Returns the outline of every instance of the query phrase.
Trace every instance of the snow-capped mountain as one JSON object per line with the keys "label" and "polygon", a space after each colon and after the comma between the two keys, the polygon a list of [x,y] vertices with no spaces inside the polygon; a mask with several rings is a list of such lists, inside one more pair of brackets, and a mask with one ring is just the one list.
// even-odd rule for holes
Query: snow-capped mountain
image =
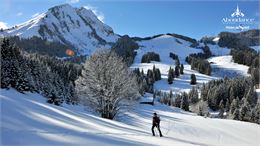
{"label": "snow-capped mountain", "polygon": [[95,14],[90,10],[83,7],[79,8],[74,8],[68,4],[61,5],[50,8],[47,12],[40,15],[26,22],[11,28],[7,29],[2,32],[0,32],[0,36],[18,36],[22,38],[29,38],[35,36],[40,37],[49,41],[57,41],[67,45],[74,47],[70,49],[76,50],[79,54],[90,54],[97,48],[109,48],[112,43],[116,42],[120,35],[114,34],[113,29],[99,20]]}

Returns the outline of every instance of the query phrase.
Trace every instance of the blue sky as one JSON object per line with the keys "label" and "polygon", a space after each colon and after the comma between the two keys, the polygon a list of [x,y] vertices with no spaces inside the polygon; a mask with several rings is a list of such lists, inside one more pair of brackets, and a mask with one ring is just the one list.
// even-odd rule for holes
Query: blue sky
{"label": "blue sky", "polygon": [[107,24],[113,28],[115,33],[122,35],[127,34],[131,36],[138,36],[142,37],[165,33],[175,33],[189,36],[194,38],[199,39],[203,36],[213,36],[222,31],[232,31],[225,28],[226,25],[222,23],[222,19],[231,15],[238,5],[247,18],[254,18],[254,24],[250,24],[250,28],[259,28],[260,9],[259,9],[260,1],[216,1],[191,1],[187,0],[183,1],[169,0],[165,1],[147,0],[134,0],[130,1],[116,0],[97,0],[93,1],[83,0],[0,0],[0,26],[6,25],[10,27],[28,20],[34,15],[45,12],[51,7],[59,4],[70,3],[72,6],[77,7],[86,6],[94,10],[97,15]]}

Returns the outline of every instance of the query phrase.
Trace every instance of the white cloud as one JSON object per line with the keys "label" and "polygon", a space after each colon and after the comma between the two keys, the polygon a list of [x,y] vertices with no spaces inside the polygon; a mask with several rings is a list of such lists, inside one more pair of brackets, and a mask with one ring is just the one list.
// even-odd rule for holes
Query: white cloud
{"label": "white cloud", "polygon": [[17,16],[22,16],[23,14],[24,13],[20,12],[15,15]]}
{"label": "white cloud", "polygon": [[90,5],[87,5],[83,7],[90,10],[97,16],[97,17],[100,21],[104,22],[105,17],[103,13],[99,11],[98,11],[97,7],[94,7]]}
{"label": "white cloud", "polygon": [[0,21],[0,28],[6,29],[7,27],[8,29],[7,24],[8,23],[2,22]]}
{"label": "white cloud", "polygon": [[34,14],[30,17],[34,18],[38,16],[40,14],[38,12]]}
{"label": "white cloud", "polygon": [[65,2],[69,3],[73,4],[71,3],[77,3],[81,0],[68,0]]}

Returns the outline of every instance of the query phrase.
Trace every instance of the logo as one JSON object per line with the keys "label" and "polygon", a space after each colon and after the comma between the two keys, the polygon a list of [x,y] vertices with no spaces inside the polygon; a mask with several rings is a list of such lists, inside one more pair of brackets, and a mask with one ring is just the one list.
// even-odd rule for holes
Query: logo
{"label": "logo", "polygon": [[238,5],[237,4],[237,8],[234,12],[234,13],[231,14],[231,17],[244,17],[244,13],[240,12],[242,11],[240,10]]}
{"label": "logo", "polygon": [[246,17],[246,16],[239,7],[239,5],[237,5],[236,9],[235,9],[232,14],[231,12],[231,17],[228,17],[222,18],[222,22],[225,26],[226,29],[241,30],[241,31],[246,29],[250,29],[250,25],[252,25],[253,24],[255,19],[254,18],[250,18]]}

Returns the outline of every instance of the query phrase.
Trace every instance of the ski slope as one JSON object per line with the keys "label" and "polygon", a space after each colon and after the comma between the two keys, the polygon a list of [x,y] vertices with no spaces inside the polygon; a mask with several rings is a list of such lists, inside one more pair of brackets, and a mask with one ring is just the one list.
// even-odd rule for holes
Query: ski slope
{"label": "ski slope", "polygon": [[[191,66],[185,62],[185,59],[189,54],[202,52],[201,49],[189,47],[192,43],[169,35],[163,35],[149,40],[139,41],[138,43],[140,47],[137,51],[137,55],[131,68],[138,68],[146,73],[148,69],[152,69],[155,64],[155,67],[160,69],[162,77],[162,80],[155,82],[154,87],[155,90],[160,90],[168,93],[171,89],[175,93],[179,93],[184,91],[187,92],[193,87],[190,84],[190,75],[195,73],[197,80],[197,85],[201,85],[201,84],[209,81],[214,79],[218,79],[226,77],[232,77],[232,78],[240,76],[247,76],[250,74],[247,74],[248,68],[247,66],[238,64],[232,61],[232,56],[229,55],[230,49],[226,48],[222,48],[216,45],[207,44],[211,51],[214,57],[207,59],[211,63],[212,71],[212,75],[210,76],[199,73],[195,70],[191,70]],[[168,56],[171,51],[179,56],[180,62],[184,64],[184,75],[180,75],[180,77],[174,79],[173,84],[169,85],[167,81],[168,77],[167,78],[169,67],[175,68],[175,60],[174,60]],[[141,59],[143,55],[148,52],[154,52],[160,54],[161,62],[141,63]],[[200,47],[205,46],[201,42]]]}
{"label": "ski slope", "polygon": [[[260,144],[260,126],[256,124],[230,120],[213,119],[197,116],[191,113],[185,112],[177,108],[166,106],[156,102],[156,106],[138,104],[133,108],[134,110],[120,117],[115,121],[103,119],[87,110],[81,106],[64,105],[60,107],[46,103],[46,99],[38,94],[34,93],[28,93],[22,94],[12,89],[9,90],[1,89],[1,145],[60,145],[64,146],[69,145],[73,146],[80,145],[90,145],[94,146],[103,145],[109,146],[135,145],[145,145],[154,146],[158,145],[198,146],[250,146]],[[162,138],[151,136],[151,120],[153,112],[157,112],[160,116],[161,120],[161,129],[164,135]],[[151,99],[151,95],[148,94],[143,98],[147,100]]]}
{"label": "ski slope", "polygon": [[211,64],[212,70],[212,74],[213,76],[222,77],[227,77],[232,78],[240,76],[249,76],[248,72],[248,68],[250,67],[244,65],[238,64],[233,62],[232,57],[231,55],[227,55],[225,56],[220,56],[209,58],[208,60]]}
{"label": "ski slope", "polygon": [[[163,35],[161,36],[150,40],[142,41],[138,42],[138,43],[140,47],[137,51],[137,56],[135,57],[134,64],[130,67],[133,68],[138,68],[141,70],[143,69],[145,74],[146,72],[147,74],[147,70],[153,68],[153,64],[155,67],[160,69],[162,80],[155,82],[154,87],[155,90],[160,90],[165,92],[169,92],[171,90],[175,93],[179,93],[184,91],[187,92],[193,87],[190,84],[190,78],[191,74],[195,74],[196,76],[198,85],[209,81],[213,79],[218,79],[218,77],[213,77],[202,74],[194,70],[191,70],[191,66],[185,62],[185,59],[189,54],[202,52],[202,50],[200,49],[190,47],[191,43],[187,41],[180,39],[174,37],[169,35]],[[180,77],[174,79],[173,84],[169,85],[167,79],[168,71],[170,67],[175,68],[175,60],[174,60],[168,56],[171,51],[179,56],[180,63],[184,63],[184,75],[180,75]],[[145,63],[141,63],[141,59],[143,55],[148,52],[154,52],[160,54],[160,57],[161,61],[159,62]]]}

